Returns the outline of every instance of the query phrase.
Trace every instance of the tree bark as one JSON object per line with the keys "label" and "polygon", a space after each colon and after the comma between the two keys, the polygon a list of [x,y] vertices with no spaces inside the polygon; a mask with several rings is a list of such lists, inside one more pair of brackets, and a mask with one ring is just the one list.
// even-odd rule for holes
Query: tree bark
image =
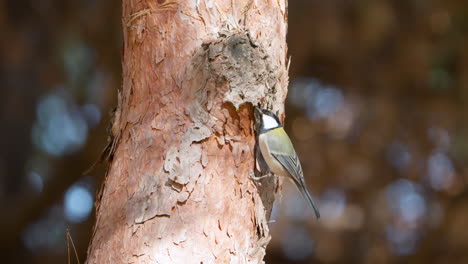
{"label": "tree bark", "polygon": [[189,1],[145,1],[123,0],[123,84],[112,130],[111,162],[101,198],[96,207],[97,219],[92,240],[88,250],[87,263],[262,263],[269,238],[268,221],[277,188],[276,180],[272,178],[256,183],[248,176],[255,168],[254,150],[255,140],[252,104],[283,113],[288,80],[286,58],[287,0]]}

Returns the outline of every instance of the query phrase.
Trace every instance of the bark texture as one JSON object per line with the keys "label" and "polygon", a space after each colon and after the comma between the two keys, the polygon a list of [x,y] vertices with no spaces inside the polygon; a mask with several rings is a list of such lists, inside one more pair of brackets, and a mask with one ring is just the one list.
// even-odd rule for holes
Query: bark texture
{"label": "bark texture", "polygon": [[277,187],[273,179],[263,180],[260,188],[248,175],[255,167],[252,105],[258,104],[282,114],[288,80],[286,60],[286,29],[287,7],[285,0],[205,1],[147,1],[123,0],[123,85],[112,130],[113,143],[111,148],[113,155],[101,200],[97,206],[97,220],[92,241],[88,251],[87,263],[262,263],[269,238],[268,220]]}

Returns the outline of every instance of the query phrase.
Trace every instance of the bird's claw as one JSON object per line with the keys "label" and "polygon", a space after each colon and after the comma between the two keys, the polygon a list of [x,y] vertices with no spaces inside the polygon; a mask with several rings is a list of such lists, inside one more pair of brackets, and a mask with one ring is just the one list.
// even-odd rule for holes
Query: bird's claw
{"label": "bird's claw", "polygon": [[270,174],[260,176],[256,176],[254,172],[252,171],[250,171],[250,176],[253,180],[258,181],[264,178],[271,176]]}

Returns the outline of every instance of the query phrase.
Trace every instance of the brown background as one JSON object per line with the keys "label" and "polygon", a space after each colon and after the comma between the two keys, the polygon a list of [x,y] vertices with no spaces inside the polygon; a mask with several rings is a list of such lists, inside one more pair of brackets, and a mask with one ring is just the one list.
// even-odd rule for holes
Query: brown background
{"label": "brown background", "polygon": [[[286,107],[286,129],[290,133],[303,164],[306,178],[324,216],[317,222],[291,184],[285,182],[282,199],[278,200],[271,226],[273,237],[267,252],[266,263],[468,263],[468,257],[468,193],[466,188],[468,144],[466,115],[468,111],[468,4],[464,1],[343,1],[295,0],[289,2],[289,53],[292,57],[290,92]],[[89,206],[105,171],[103,166],[86,176],[81,175],[97,157],[105,144],[109,113],[116,103],[116,92],[121,83],[120,72],[121,29],[120,4],[113,1],[6,0],[0,3],[0,80],[3,94],[0,98],[1,137],[0,160],[0,250],[5,263],[67,263],[67,229],[71,234],[83,262],[94,218]]]}

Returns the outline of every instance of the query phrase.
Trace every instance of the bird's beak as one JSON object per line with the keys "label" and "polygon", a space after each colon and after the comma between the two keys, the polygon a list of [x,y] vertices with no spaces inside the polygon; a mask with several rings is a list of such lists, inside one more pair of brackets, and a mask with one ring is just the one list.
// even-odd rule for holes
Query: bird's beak
{"label": "bird's beak", "polygon": [[254,114],[255,118],[257,118],[261,117],[262,113],[261,109],[259,107],[255,106],[254,109]]}
{"label": "bird's beak", "polygon": [[262,113],[261,108],[260,108],[257,106],[253,107],[255,108],[255,112],[261,114]]}

